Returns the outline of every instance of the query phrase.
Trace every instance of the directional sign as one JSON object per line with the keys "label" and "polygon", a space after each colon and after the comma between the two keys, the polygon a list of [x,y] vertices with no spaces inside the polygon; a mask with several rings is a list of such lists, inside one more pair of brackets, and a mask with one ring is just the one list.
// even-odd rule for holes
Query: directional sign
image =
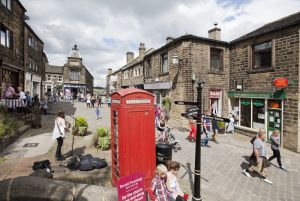
{"label": "directional sign", "polygon": [[197,107],[192,107],[194,108],[190,108],[186,110],[187,113],[194,112],[198,112],[199,110],[199,108]]}
{"label": "directional sign", "polygon": [[197,102],[183,101],[176,101],[173,103],[180,105],[195,105],[196,106],[200,104]]}
{"label": "directional sign", "polygon": [[[230,121],[230,119],[221,117],[213,116],[205,115],[201,114],[201,118],[204,118],[218,121],[225,122],[229,123]],[[191,119],[197,120],[197,117],[198,116],[194,115],[198,113],[192,114],[194,113],[181,113],[181,116],[188,118],[193,118]]]}
{"label": "directional sign", "polygon": [[198,111],[190,111],[192,112],[187,112],[187,114],[188,116],[197,115]]}

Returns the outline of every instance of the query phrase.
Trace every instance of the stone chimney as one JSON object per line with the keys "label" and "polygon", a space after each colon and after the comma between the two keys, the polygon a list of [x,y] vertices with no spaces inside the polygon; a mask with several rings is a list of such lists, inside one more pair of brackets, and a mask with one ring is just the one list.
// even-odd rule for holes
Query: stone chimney
{"label": "stone chimney", "polygon": [[134,53],[132,52],[128,52],[126,53],[127,57],[127,63],[131,62],[134,58]]}
{"label": "stone chimney", "polygon": [[142,58],[145,56],[146,48],[145,49],[145,44],[144,43],[140,43],[139,52],[139,57]]}
{"label": "stone chimney", "polygon": [[174,40],[174,38],[170,36],[167,36],[166,40],[166,44]]}
{"label": "stone chimney", "polygon": [[208,31],[209,37],[211,39],[217,40],[221,40],[221,34],[220,36],[221,32],[221,29],[217,27],[218,25],[218,23],[214,23],[214,28]]}
{"label": "stone chimney", "polygon": [[108,69],[107,75],[108,75],[112,74],[112,70],[113,69],[109,68]]}

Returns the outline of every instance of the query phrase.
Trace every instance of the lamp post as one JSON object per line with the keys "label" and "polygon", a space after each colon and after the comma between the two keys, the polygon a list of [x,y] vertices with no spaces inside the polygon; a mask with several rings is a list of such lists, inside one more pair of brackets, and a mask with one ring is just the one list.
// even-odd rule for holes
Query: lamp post
{"label": "lamp post", "polygon": [[195,164],[194,188],[193,201],[200,201],[202,200],[201,193],[201,131],[202,127],[201,125],[202,105],[202,93],[203,85],[205,82],[200,81],[198,82],[197,93],[197,97],[198,107],[199,109],[197,115],[197,121],[196,119],[197,125],[196,141],[195,156]]}

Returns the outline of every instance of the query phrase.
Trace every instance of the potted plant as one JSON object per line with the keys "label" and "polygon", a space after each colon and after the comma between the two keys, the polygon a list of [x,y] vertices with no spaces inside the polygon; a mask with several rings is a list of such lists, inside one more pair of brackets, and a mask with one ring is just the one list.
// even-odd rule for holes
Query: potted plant
{"label": "potted plant", "polygon": [[78,135],[82,136],[86,135],[88,126],[88,124],[85,118],[83,117],[77,117],[75,122],[75,126],[72,131],[74,135]]}
{"label": "potted plant", "polygon": [[220,134],[224,134],[225,132],[225,123],[223,122],[218,121],[217,123],[218,127],[218,133]]}

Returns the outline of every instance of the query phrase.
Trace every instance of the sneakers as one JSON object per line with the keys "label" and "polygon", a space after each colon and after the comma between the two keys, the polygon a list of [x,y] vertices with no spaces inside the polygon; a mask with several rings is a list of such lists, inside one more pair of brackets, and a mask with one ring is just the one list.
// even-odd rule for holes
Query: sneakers
{"label": "sneakers", "polygon": [[243,169],[243,173],[248,177],[251,178],[251,177],[250,173],[245,170],[247,169]]}
{"label": "sneakers", "polygon": [[281,169],[285,171],[287,171],[287,168],[283,166],[280,166],[280,170]]}
{"label": "sneakers", "polygon": [[266,178],[261,180],[269,184],[272,184],[272,182]]}

